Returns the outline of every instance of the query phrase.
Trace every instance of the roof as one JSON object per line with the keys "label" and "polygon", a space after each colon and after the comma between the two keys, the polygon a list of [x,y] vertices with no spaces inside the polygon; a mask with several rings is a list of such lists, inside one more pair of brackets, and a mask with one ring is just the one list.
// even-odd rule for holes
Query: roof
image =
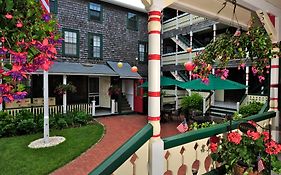
{"label": "roof", "polygon": [[[88,75],[107,76],[118,76],[110,67],[104,64],[93,64],[85,65],[78,63],[59,62],[54,62],[53,66],[49,69],[48,73],[51,74],[62,75],[66,74],[67,75]],[[35,72],[37,73],[43,73],[42,69],[39,71]]]}
{"label": "roof", "polygon": [[121,77],[119,78],[135,79],[141,79],[142,77],[136,72],[132,72],[131,69],[131,65],[127,63],[123,62],[123,66],[122,68],[118,68],[117,63],[118,62],[108,61],[107,60],[107,64]]}

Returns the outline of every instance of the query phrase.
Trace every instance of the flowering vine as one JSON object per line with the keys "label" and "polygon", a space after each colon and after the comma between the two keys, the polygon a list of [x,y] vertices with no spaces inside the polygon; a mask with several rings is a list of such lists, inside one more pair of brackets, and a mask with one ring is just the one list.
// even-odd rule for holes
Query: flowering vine
{"label": "flowering vine", "polygon": [[234,60],[239,64],[238,69],[244,69],[247,61],[250,61],[252,64],[252,71],[254,75],[257,75],[261,83],[265,78],[265,74],[269,73],[270,65],[270,60],[275,54],[280,55],[280,53],[276,53],[272,52],[273,46],[269,36],[263,27],[257,27],[251,26],[248,31],[243,32],[238,29],[234,35],[228,32],[217,37],[217,39],[206,46],[204,50],[198,54],[196,56],[193,61],[194,67],[193,73],[193,77],[198,77],[207,82],[208,76],[211,72],[214,65],[217,67],[215,74],[225,80],[228,76],[228,71],[227,67],[230,60]]}
{"label": "flowering vine", "polygon": [[48,70],[56,58],[57,50],[57,46],[61,44],[61,39],[57,29],[59,28],[56,20],[52,19],[52,15],[44,13],[39,2],[32,0],[17,1],[9,0],[5,1],[0,1],[0,62],[0,73],[2,81],[0,85],[0,103],[4,102],[9,102],[18,99],[24,98],[27,94],[25,87],[22,81],[28,78],[31,73],[36,71],[39,69]]}

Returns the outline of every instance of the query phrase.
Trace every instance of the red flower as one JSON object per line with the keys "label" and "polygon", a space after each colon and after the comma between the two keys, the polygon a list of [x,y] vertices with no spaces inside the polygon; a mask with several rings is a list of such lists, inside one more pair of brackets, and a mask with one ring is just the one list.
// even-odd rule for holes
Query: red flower
{"label": "red flower", "polygon": [[211,143],[210,145],[210,149],[212,153],[216,152],[218,147],[218,144],[216,143]]}
{"label": "red flower", "polygon": [[228,134],[227,137],[228,141],[238,145],[238,143],[239,145],[242,139],[241,135],[239,133],[235,132],[232,132]]}
{"label": "red flower", "polygon": [[16,27],[20,28],[24,26],[23,25],[21,21],[18,21],[16,25]]}
{"label": "red flower", "polygon": [[266,146],[265,152],[271,155],[274,154],[275,154],[275,155],[280,153],[281,149],[281,145],[276,143],[276,142],[272,140],[264,145]]}
{"label": "red flower", "polygon": [[256,140],[260,138],[260,133],[259,132],[255,132],[248,130],[247,133],[248,137],[253,138],[251,139]]}
{"label": "red flower", "polygon": [[262,132],[263,137],[264,135],[264,139],[262,140],[266,141],[269,140],[269,132],[264,131],[265,132]]}
{"label": "red flower", "polygon": [[4,16],[8,19],[12,19],[14,17],[10,14],[8,13]]}
{"label": "red flower", "polygon": [[210,142],[213,143],[219,143],[220,139],[220,137],[215,136],[211,136],[213,137],[210,137]]}
{"label": "red flower", "polygon": [[5,42],[5,38],[3,37],[2,36],[0,40],[3,44]]}

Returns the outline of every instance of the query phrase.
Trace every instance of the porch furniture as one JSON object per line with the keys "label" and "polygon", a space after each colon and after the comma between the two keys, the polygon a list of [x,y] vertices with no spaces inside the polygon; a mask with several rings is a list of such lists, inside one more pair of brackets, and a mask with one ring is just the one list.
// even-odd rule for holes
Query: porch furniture
{"label": "porch furniture", "polygon": [[161,109],[161,120],[162,122],[166,122],[172,120],[172,113],[175,109],[174,105],[172,104],[165,104],[163,107],[163,109]]}

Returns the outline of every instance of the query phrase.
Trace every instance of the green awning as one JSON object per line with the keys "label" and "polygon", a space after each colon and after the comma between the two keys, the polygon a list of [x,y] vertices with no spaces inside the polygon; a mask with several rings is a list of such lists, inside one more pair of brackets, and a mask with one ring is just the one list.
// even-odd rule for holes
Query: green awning
{"label": "green awning", "polygon": [[[160,82],[160,86],[164,87],[165,86],[178,86],[182,84],[183,82],[170,78],[166,77],[162,76],[164,77],[161,77]],[[148,87],[148,82],[144,82],[146,83],[144,83],[139,87]]]}
{"label": "green awning", "polygon": [[182,83],[181,83],[179,87],[186,89],[201,90],[228,90],[241,89],[245,89],[247,86],[243,84],[238,83],[230,80],[224,80],[219,77],[213,76],[215,75],[210,75],[209,78],[209,83],[207,84],[203,83],[201,79],[198,79]]}

